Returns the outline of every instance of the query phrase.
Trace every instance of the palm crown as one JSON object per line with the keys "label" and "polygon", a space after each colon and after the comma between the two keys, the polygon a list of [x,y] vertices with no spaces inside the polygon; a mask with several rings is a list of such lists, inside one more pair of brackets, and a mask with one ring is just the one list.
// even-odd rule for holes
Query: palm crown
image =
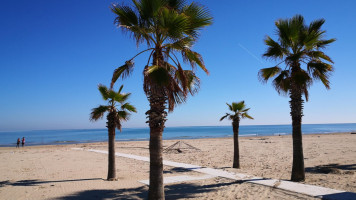
{"label": "palm crown", "polygon": [[246,105],[244,101],[239,101],[241,102],[232,102],[232,104],[231,105],[227,103],[226,103],[228,106],[230,111],[234,112],[232,113],[226,113],[226,115],[221,118],[220,121],[225,120],[223,119],[227,118],[233,121],[240,120],[241,118],[245,118],[254,119],[246,112],[251,109],[250,108],[246,108]]}
{"label": "palm crown", "polygon": [[[149,57],[146,65],[144,69],[144,90],[147,95],[151,92],[157,92],[165,95],[168,101],[169,110],[172,111],[175,105],[184,102],[188,93],[192,94],[196,93],[199,87],[199,79],[195,73],[195,67],[199,67],[208,73],[203,61],[202,56],[198,53],[193,51],[191,48],[196,41],[202,28],[212,23],[212,18],[207,10],[203,7],[193,2],[187,6],[184,0],[132,0],[134,6],[113,5],[111,9],[117,15],[115,22],[122,30],[130,33],[138,45],[145,42],[148,48],[129,60],[122,66],[116,69],[113,74],[111,86],[116,82],[118,78],[125,78],[130,75],[133,69],[133,59],[140,54],[144,52],[149,52]],[[181,54],[183,62],[191,64],[192,70],[184,70],[176,54]]]}
{"label": "palm crown", "polygon": [[[291,82],[295,83],[308,100],[308,88],[313,82],[313,80],[320,80],[328,90],[330,87],[329,78],[330,74],[333,70],[331,58],[322,51],[327,45],[335,41],[335,39],[324,39],[325,35],[325,31],[321,30],[321,26],[324,24],[325,20],[321,19],[311,22],[309,26],[305,25],[304,19],[301,15],[297,15],[292,18],[285,20],[281,19],[277,20],[275,24],[277,28],[278,42],[267,36],[264,43],[269,47],[263,55],[265,58],[282,61],[274,67],[261,69],[259,72],[259,77],[262,82],[266,82],[271,78],[275,77],[272,84],[280,94],[287,94],[291,87]],[[299,65],[303,62],[306,66],[306,69],[302,69]],[[279,65],[284,63],[286,68],[282,69]]]}
{"label": "palm crown", "polygon": [[99,119],[103,118],[104,114],[107,112],[112,115],[114,119],[115,127],[121,131],[121,121],[125,121],[129,120],[130,112],[136,112],[136,108],[130,104],[131,103],[126,102],[129,97],[132,93],[121,93],[123,86],[121,86],[117,93],[111,89],[108,89],[107,87],[103,85],[99,85],[98,88],[100,92],[103,99],[103,100],[108,101],[108,105],[101,105],[97,107],[92,109],[92,111],[90,115],[90,120],[95,121],[99,120]]}

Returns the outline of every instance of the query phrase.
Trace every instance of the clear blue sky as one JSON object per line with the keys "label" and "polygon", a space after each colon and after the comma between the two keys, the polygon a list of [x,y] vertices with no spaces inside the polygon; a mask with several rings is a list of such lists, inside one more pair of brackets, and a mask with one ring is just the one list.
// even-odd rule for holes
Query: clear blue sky
{"label": "clear blue sky", "polygon": [[[0,131],[44,129],[105,128],[105,120],[95,123],[88,121],[91,108],[103,103],[97,89],[98,83],[109,84],[113,70],[144,47],[137,48],[133,40],[113,25],[114,16],[109,9],[110,4],[123,1],[105,0],[1,0],[0,5]],[[291,124],[290,115],[289,98],[279,96],[270,83],[263,85],[257,80],[257,73],[260,68],[273,66],[274,63],[264,60],[261,56],[266,49],[263,40],[266,35],[274,36],[275,27],[274,22],[280,18],[288,18],[301,13],[309,24],[311,20],[323,18],[327,21],[322,28],[327,30],[327,38],[338,38],[325,52],[335,61],[335,71],[331,79],[331,90],[327,90],[318,83],[314,84],[310,90],[310,101],[305,104],[303,123],[356,123],[356,58],[356,42],[355,38],[356,28],[356,1],[348,0],[338,2],[321,0],[285,1],[238,1],[234,0],[220,1],[206,1],[198,0],[209,8],[214,18],[214,24],[201,32],[201,38],[193,48],[204,56],[206,67],[210,70],[210,77],[200,72],[201,82],[201,91],[195,96],[189,98],[187,103],[179,106],[168,117],[167,126],[222,125],[229,125],[230,121],[218,122],[227,109],[225,102],[244,100],[251,109],[250,113],[256,120],[243,120],[240,124]],[[124,92],[132,92],[131,101],[139,110],[123,127],[146,127],[145,113],[148,108],[148,102],[142,90],[142,69],[149,56],[145,54],[136,59],[136,68],[132,77],[124,82]]]}

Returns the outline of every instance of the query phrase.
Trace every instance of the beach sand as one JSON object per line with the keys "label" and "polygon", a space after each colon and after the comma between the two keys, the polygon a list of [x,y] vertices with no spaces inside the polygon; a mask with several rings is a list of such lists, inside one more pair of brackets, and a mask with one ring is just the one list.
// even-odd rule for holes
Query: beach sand
{"label": "beach sand", "polygon": [[[107,143],[42,146],[23,147],[18,149],[7,147],[0,148],[0,199],[144,199],[147,195],[148,186],[137,181],[147,180],[149,175],[149,163],[128,158],[116,157],[116,164],[118,181],[106,181],[107,169],[107,154],[98,153],[71,149],[76,148],[107,150]],[[213,168],[267,178],[282,179],[286,180],[290,179],[292,159],[292,137],[287,136],[240,137],[240,159],[241,169],[232,169],[233,143],[232,138],[183,140],[187,143],[202,150],[200,151],[193,151],[182,149],[183,153],[174,152],[164,153],[164,159],[179,162]],[[351,192],[356,192],[356,134],[342,133],[338,134],[304,135],[303,139],[306,173],[306,183]],[[216,177],[208,179],[174,183],[165,185],[166,199],[282,199],[316,199],[308,196],[250,183]],[[116,152],[145,156],[149,156],[148,147],[148,141],[116,142]],[[204,176],[200,173],[164,166],[164,177],[187,175],[192,176]],[[164,148],[174,144],[178,140],[164,140]]]}

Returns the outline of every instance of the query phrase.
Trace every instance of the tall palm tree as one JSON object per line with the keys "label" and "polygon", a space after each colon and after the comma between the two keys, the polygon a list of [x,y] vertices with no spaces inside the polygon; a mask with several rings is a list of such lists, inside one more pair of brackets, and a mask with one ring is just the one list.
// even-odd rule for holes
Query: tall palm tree
{"label": "tall palm tree", "polygon": [[239,127],[240,119],[246,118],[253,119],[247,112],[251,108],[246,108],[245,102],[243,101],[239,101],[241,102],[234,102],[233,101],[231,105],[227,103],[226,103],[232,113],[226,113],[226,115],[221,118],[220,121],[224,120],[226,118],[230,120],[232,120],[232,124],[234,136],[233,135],[234,147],[233,167],[234,168],[240,168],[239,151],[239,139],[238,141]]}
{"label": "tall palm tree", "polygon": [[[144,52],[148,53],[147,63],[143,70],[144,80],[143,87],[149,102],[150,108],[146,113],[150,130],[150,142],[149,146],[150,156],[150,168],[149,199],[164,199],[163,176],[162,149],[162,135],[167,114],[165,110],[172,111],[176,105],[185,102],[187,95],[196,93],[199,87],[199,79],[195,73],[196,67],[200,67],[204,72],[208,73],[201,55],[191,49],[198,38],[200,30],[212,23],[212,18],[206,8],[201,6],[196,3],[186,4],[185,0],[132,0],[133,5],[129,6],[121,5],[113,5],[111,9],[116,15],[115,23],[123,30],[131,34],[137,45],[147,43],[147,49],[139,53],[132,58],[125,62],[123,66],[117,68],[114,72],[112,80],[112,85],[116,82],[118,78],[125,78],[130,75],[133,69],[133,59],[137,56]],[[193,70],[184,70],[176,54],[181,54],[183,62],[190,64]]]}
{"label": "tall palm tree", "polygon": [[107,119],[108,137],[109,135],[108,146],[108,171],[107,180],[111,181],[116,180],[115,154],[115,128],[122,131],[121,127],[122,127],[121,123],[128,120],[131,112],[136,112],[136,108],[127,102],[126,102],[129,97],[132,93],[121,93],[123,86],[116,92],[110,89],[103,85],[99,85],[98,88],[102,97],[105,101],[109,101],[107,105],[101,105],[97,107],[92,109],[90,116],[90,121],[96,121],[103,118],[104,114],[108,113],[106,117]]}
{"label": "tall palm tree", "polygon": [[[305,181],[305,175],[302,142],[302,132],[301,128],[303,112],[303,102],[302,95],[305,96],[306,101],[308,101],[308,90],[314,80],[320,80],[328,90],[330,86],[329,78],[333,69],[333,62],[330,57],[325,54],[322,50],[326,48],[329,44],[335,41],[335,39],[325,39],[325,32],[321,28],[325,21],[324,19],[319,19],[311,22],[309,26],[305,24],[304,18],[300,15],[296,15],[290,19],[280,19],[275,22],[277,29],[278,40],[276,41],[267,35],[265,43],[268,47],[263,56],[275,60],[280,61],[280,63],[273,67],[261,69],[259,72],[259,77],[262,82],[266,83],[268,80],[273,78],[272,84],[279,94],[285,95],[289,95],[293,130],[292,134],[293,142],[293,160],[291,181]],[[284,67],[279,66],[284,63]]]}

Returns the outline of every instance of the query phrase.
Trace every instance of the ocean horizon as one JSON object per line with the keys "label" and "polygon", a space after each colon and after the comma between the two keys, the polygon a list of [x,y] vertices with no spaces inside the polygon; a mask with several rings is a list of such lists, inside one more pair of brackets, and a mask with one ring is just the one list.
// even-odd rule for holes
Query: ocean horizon
{"label": "ocean horizon", "polygon": [[[107,129],[63,129],[61,130],[42,130],[20,131],[6,131],[0,132],[0,147],[7,147],[16,146],[16,142],[17,138],[26,137],[26,145],[30,146],[39,145],[70,144],[82,143],[103,142],[108,140]],[[182,126],[180,127],[166,127],[163,134],[163,140],[186,139],[215,138],[228,137],[232,137],[232,126]],[[241,125],[239,131],[239,137],[254,136],[290,135],[292,131],[292,125]],[[303,134],[320,134],[346,132],[356,132],[356,123],[340,123],[336,124],[302,124],[302,130]],[[117,129],[116,136],[116,141],[138,141],[149,140],[149,127],[144,128],[123,128],[121,133]]]}

